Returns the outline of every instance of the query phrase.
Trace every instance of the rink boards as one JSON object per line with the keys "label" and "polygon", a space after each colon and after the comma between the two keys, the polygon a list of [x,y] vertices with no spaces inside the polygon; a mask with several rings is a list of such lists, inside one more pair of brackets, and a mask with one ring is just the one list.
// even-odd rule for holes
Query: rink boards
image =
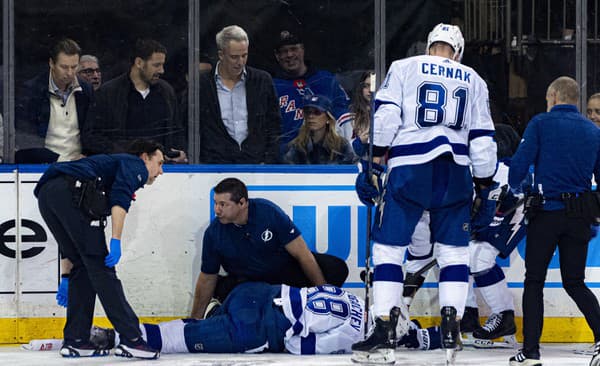
{"label": "rink boards", "polygon": [[[367,210],[356,197],[354,190],[355,166],[197,166],[166,166],[164,175],[153,185],[139,191],[127,217],[122,241],[123,255],[117,269],[129,301],[139,316],[146,320],[161,320],[187,316],[190,312],[195,280],[200,268],[202,236],[213,215],[211,188],[223,178],[234,176],[248,184],[249,196],[271,199],[293,218],[311,249],[346,259],[350,272],[345,288],[364,296],[363,285],[358,275],[364,267]],[[59,277],[57,245],[40,216],[33,190],[45,167],[32,165],[16,166],[0,165],[0,273],[0,343],[26,342],[33,338],[49,338],[60,337],[66,311],[56,305],[54,299]],[[549,271],[545,293],[545,326],[542,340],[546,342],[590,342],[593,338],[578,310],[561,287],[557,258],[553,258]],[[410,311],[428,324],[435,322],[438,313],[436,270],[428,275],[424,289],[418,295]],[[523,274],[524,243],[506,260],[500,261],[515,300],[516,314],[520,315]],[[600,284],[600,257],[597,240],[592,240],[588,257],[587,282],[597,295]],[[101,306],[97,306],[96,317],[104,318]],[[482,315],[487,315],[487,309],[483,306]]]}

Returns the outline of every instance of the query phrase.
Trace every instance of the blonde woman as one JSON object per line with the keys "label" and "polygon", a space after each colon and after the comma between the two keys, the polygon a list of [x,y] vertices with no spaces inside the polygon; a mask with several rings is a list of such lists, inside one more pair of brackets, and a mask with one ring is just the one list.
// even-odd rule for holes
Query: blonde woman
{"label": "blonde woman", "polygon": [[288,144],[288,149],[284,157],[284,162],[291,164],[350,164],[355,162],[356,158],[350,145],[347,140],[340,136],[336,131],[335,125],[336,121],[332,113],[332,104],[330,99],[321,95],[306,95],[304,99],[303,116],[304,114],[304,122],[300,129],[298,136]]}

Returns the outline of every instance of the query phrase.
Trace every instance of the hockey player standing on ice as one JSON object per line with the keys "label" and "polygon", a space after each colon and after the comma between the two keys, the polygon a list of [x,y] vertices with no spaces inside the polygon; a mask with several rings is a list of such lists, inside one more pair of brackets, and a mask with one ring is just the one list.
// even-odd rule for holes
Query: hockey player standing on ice
{"label": "hockey player standing on ice", "polygon": [[[503,271],[496,262],[496,257],[507,258],[525,236],[525,227],[523,221],[523,193],[514,194],[505,184],[497,205],[498,209],[492,221],[487,228],[475,232],[469,244],[470,263],[469,261],[470,273],[482,299],[491,308],[491,313],[483,327],[480,326],[476,299],[472,286],[470,286],[465,311],[460,323],[463,344],[482,348],[495,347],[507,347],[514,348],[516,328],[514,320],[514,309],[513,297],[508,288]],[[431,261],[432,246],[429,236],[429,220],[425,215],[417,226],[408,249],[407,261],[404,266],[406,273],[404,285],[404,303],[409,306],[416,292],[424,282],[427,272],[423,270]],[[500,162],[494,180],[501,183],[507,182],[509,167],[505,164]],[[523,182],[523,191],[531,186],[531,176]],[[504,342],[493,342],[492,340],[504,336]]]}
{"label": "hockey player standing on ice", "polygon": [[[408,314],[402,299],[403,281],[402,262],[413,232],[424,210],[430,210],[432,235],[435,239],[435,253],[440,269],[439,297],[442,319],[441,326],[443,346],[450,350],[456,349],[459,332],[458,320],[463,314],[468,289],[469,263],[468,246],[472,223],[474,231],[487,226],[495,213],[495,200],[488,199],[492,187],[496,164],[496,145],[493,139],[494,127],[489,111],[487,85],[474,70],[459,63],[464,47],[464,40],[458,26],[439,24],[428,34],[427,55],[413,57],[394,62],[375,98],[373,153],[375,163],[379,163],[383,154],[388,153],[388,181],[383,189],[379,178],[375,186],[364,171],[357,176],[356,189],[362,203],[371,204],[383,195],[372,231],[374,272],[373,283],[375,329],[369,338],[353,346],[353,361],[394,363],[393,348],[396,328],[403,333],[407,332]],[[471,218],[473,183],[480,203],[475,215]],[[374,163],[375,178],[382,170]],[[397,325],[396,314],[401,318]]]}
{"label": "hockey player standing on ice", "polygon": [[509,183],[513,188],[525,177],[531,164],[535,166],[534,184],[535,194],[526,202],[538,202],[527,207],[526,217],[528,221],[525,260],[525,276],[523,298],[523,349],[510,359],[510,366],[527,365],[541,365],[539,343],[542,330],[544,305],[543,292],[547,269],[557,247],[559,255],[561,277],[564,289],[577,305],[594,334],[595,350],[590,366],[600,366],[600,307],[597,299],[584,282],[588,247],[591,236],[590,224],[598,218],[596,197],[591,192],[592,174],[598,182],[600,176],[600,129],[579,113],[577,106],[579,98],[579,86],[575,80],[569,77],[559,77],[550,84],[546,92],[547,112],[534,117],[528,124],[518,149],[512,160],[509,175]]}

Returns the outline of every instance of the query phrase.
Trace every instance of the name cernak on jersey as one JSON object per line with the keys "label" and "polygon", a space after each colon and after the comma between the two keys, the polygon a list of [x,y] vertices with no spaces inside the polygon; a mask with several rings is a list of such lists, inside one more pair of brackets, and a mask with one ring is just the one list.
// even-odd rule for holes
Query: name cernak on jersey
{"label": "name cernak on jersey", "polygon": [[470,83],[471,81],[471,73],[467,71],[457,68],[451,67],[447,65],[441,65],[433,63],[425,62],[421,64],[421,73],[427,75],[433,75],[445,77],[445,78],[462,80],[462,81]]}

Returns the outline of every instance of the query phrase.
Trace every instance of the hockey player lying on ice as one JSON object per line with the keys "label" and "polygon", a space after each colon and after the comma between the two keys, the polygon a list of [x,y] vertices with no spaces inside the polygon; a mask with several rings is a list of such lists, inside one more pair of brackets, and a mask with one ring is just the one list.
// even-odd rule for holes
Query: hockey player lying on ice
{"label": "hockey player lying on ice", "polygon": [[[362,299],[337,287],[328,285],[308,288],[296,288],[285,285],[273,285],[257,282],[249,282],[237,286],[218,309],[209,318],[201,320],[182,319],[156,324],[141,324],[142,335],[148,344],[164,353],[222,353],[287,352],[294,354],[313,354],[350,353],[352,344],[364,338],[364,303]],[[91,341],[107,350],[118,344],[118,335],[111,329],[93,328]]]}

